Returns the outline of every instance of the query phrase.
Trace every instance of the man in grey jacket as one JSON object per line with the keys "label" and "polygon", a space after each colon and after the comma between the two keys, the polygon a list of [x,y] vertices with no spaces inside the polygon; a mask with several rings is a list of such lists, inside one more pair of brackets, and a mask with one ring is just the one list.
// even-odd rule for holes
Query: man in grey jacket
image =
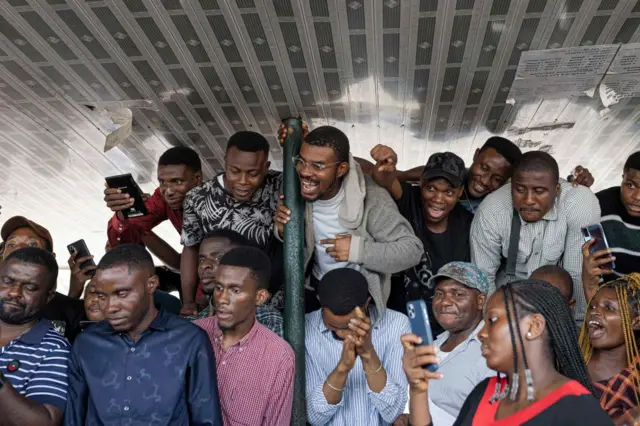
{"label": "man in grey jacket", "polygon": [[[307,312],[320,308],[314,290],[319,280],[329,271],[337,268],[348,267],[358,270],[366,277],[379,319],[383,315],[390,290],[390,280],[391,274],[405,270],[418,263],[423,253],[423,247],[407,220],[401,215],[387,191],[375,184],[371,177],[364,174],[350,153],[349,139],[342,131],[330,126],[323,126],[312,131],[305,138],[295,162],[301,185],[301,195],[306,200],[305,219],[305,269],[311,273],[306,283],[307,293]],[[284,226],[290,221],[291,212],[283,203],[279,208],[275,218],[277,238],[282,238]]]}

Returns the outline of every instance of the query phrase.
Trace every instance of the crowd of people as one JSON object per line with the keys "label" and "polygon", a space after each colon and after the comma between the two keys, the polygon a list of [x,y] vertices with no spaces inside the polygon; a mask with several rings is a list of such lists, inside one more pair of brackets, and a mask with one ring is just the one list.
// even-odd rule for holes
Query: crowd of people
{"label": "crowd of people", "polygon": [[[99,259],[74,253],[68,260],[71,273],[68,295],[57,292],[58,268],[51,232],[24,216],[6,219],[1,229],[0,288],[0,425],[219,425],[282,426],[291,424],[296,356],[284,337],[284,272],[288,265],[281,241],[293,214],[304,215],[304,247],[306,416],[310,425],[513,426],[576,426],[635,425],[640,403],[640,151],[631,155],[623,166],[621,185],[593,194],[590,170],[577,166],[569,179],[562,179],[555,158],[542,151],[525,152],[503,137],[491,137],[475,153],[470,167],[451,151],[431,154],[425,166],[400,172],[396,153],[389,146],[376,145],[369,160],[352,156],[348,137],[336,127],[324,126],[305,132],[295,163],[305,210],[292,213],[282,193],[282,172],[270,169],[268,142],[261,133],[238,131],[227,142],[224,172],[205,182],[198,153],[186,147],[172,147],[158,159],[158,189],[144,198],[149,215],[127,219],[135,197],[116,188],[104,189],[105,210],[113,215],[107,224],[105,254]],[[427,304],[433,342],[412,331],[406,303],[419,300]],[[165,220],[174,225],[183,247],[179,253],[152,231]],[[594,249],[596,241],[584,237],[583,228],[600,223],[610,247]],[[285,139],[288,130],[281,126],[278,138]]]}

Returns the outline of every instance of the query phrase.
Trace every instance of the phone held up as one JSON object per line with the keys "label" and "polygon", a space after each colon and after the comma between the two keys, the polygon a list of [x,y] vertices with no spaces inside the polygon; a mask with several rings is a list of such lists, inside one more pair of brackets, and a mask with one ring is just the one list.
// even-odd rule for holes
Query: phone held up
{"label": "phone held up", "polygon": [[[77,253],[77,258],[87,257],[92,256],[84,240],[82,239],[68,245],[67,247],[70,254]],[[96,265],[93,259],[89,259],[81,264],[79,268],[83,269],[89,266],[96,266]],[[95,273],[95,271],[91,271],[88,275],[93,276]]]}
{"label": "phone held up", "polygon": [[143,192],[133,178],[131,174],[124,174],[115,176],[107,177],[105,179],[108,187],[118,189],[124,194],[130,195],[134,200],[133,206],[126,210],[123,210],[122,213],[125,218],[132,218],[149,215],[149,213],[146,207],[143,196]]}
{"label": "phone held up", "polygon": [[[590,248],[590,253],[592,254],[598,251],[605,250],[609,249],[609,245],[607,241],[606,236],[603,229],[601,224],[595,224],[582,228],[582,232],[585,243],[592,240],[595,240],[595,242]],[[615,262],[611,259],[610,268],[612,270],[616,268]],[[608,256],[612,258],[614,256],[610,255]]]}
{"label": "phone held up", "polygon": [[[422,300],[416,300],[407,302],[407,311],[410,322],[412,333],[418,336],[422,339],[422,345],[433,345],[433,339],[426,303]],[[429,364],[424,367],[432,372],[436,372],[438,368],[437,364]]]}

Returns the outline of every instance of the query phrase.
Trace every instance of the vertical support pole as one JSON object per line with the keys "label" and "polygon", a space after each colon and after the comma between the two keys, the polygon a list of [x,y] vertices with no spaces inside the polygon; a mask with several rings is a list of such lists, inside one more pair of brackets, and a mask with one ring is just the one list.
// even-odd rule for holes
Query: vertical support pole
{"label": "vertical support pole", "polygon": [[295,355],[294,395],[292,421],[293,426],[306,426],[305,377],[305,334],[304,245],[305,241],[304,224],[304,214],[305,204],[300,191],[300,184],[293,158],[298,155],[302,141],[302,122],[300,118],[288,118],[282,121],[287,129],[287,136],[283,143],[284,160],[283,165],[283,181],[285,204],[291,211],[291,220],[284,228],[285,301],[284,322],[284,330],[285,338],[293,348]]}

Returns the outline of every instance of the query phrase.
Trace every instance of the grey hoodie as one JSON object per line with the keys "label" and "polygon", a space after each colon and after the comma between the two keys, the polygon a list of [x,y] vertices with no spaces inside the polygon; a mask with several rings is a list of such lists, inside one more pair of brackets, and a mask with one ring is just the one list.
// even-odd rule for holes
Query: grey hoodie
{"label": "grey hoodie", "polygon": [[[409,223],[399,212],[395,203],[387,191],[376,184],[371,177],[364,174],[355,159],[350,154],[349,159],[350,170],[343,180],[345,196],[340,207],[338,221],[352,234],[348,262],[362,266],[360,271],[366,277],[376,308],[379,320],[384,315],[387,300],[390,294],[391,274],[403,271],[418,264],[423,252],[423,244],[415,235]],[[305,270],[313,259],[314,249],[314,235],[312,217],[313,203],[307,201],[305,211]],[[311,290],[309,278],[304,285]],[[276,227],[276,235],[280,240],[278,233]]]}

